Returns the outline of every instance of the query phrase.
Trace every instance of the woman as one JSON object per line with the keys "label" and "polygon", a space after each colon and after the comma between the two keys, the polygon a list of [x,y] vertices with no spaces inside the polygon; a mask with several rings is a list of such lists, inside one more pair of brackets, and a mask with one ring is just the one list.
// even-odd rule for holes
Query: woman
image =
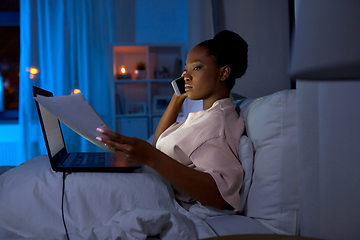
{"label": "woman", "polygon": [[[239,194],[243,178],[243,170],[238,160],[238,149],[240,138],[244,130],[243,117],[238,115],[232,102],[229,97],[236,78],[240,77],[245,73],[247,66],[247,43],[236,33],[229,31],[222,31],[212,39],[203,42],[191,49],[187,56],[184,73],[186,94],[178,97],[175,93],[159,123],[155,133],[154,142],[156,148],[147,142],[137,138],[127,137],[105,129],[96,129],[107,137],[98,137],[98,140],[103,142],[127,161],[146,165],[150,167],[171,183],[174,188],[178,202],[187,209],[194,203],[199,202],[204,205],[220,209],[237,209],[240,199]],[[187,97],[192,100],[203,100],[203,110],[197,113],[191,113],[185,121],[181,123],[175,122],[184,101]]]}

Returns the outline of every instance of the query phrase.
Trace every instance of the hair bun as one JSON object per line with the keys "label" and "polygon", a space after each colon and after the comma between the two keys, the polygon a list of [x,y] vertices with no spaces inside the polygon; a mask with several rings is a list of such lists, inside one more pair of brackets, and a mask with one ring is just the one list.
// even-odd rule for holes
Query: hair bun
{"label": "hair bun", "polygon": [[239,78],[245,73],[247,66],[247,58],[248,46],[245,40],[241,36],[234,32],[227,30],[225,30],[220,32],[214,36],[213,40],[218,49],[219,58],[219,62],[224,64],[224,65],[228,64],[230,66],[232,73],[235,78]]}
{"label": "hair bun", "polygon": [[236,40],[240,40],[241,42],[242,38],[236,33],[228,30],[223,30],[214,36],[213,40],[220,43],[221,42],[225,42],[231,40],[235,41]]}

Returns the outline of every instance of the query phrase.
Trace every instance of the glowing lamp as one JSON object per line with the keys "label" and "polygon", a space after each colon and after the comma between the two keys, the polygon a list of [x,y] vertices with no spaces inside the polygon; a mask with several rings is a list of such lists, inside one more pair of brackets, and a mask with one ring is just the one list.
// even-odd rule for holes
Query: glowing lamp
{"label": "glowing lamp", "polygon": [[38,69],[34,68],[30,68],[30,73],[33,74],[37,74],[39,72]]}
{"label": "glowing lamp", "polygon": [[39,70],[35,68],[31,67],[27,67],[26,70],[26,71],[30,73],[29,76],[30,79],[32,79],[36,76],[35,75],[39,73]]}

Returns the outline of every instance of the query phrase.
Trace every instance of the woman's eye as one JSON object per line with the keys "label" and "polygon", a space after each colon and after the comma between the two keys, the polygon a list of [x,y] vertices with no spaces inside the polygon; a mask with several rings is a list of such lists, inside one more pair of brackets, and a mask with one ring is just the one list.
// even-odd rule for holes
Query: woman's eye
{"label": "woman's eye", "polygon": [[199,66],[197,66],[192,69],[194,70],[197,71],[195,70],[200,70],[202,68]]}

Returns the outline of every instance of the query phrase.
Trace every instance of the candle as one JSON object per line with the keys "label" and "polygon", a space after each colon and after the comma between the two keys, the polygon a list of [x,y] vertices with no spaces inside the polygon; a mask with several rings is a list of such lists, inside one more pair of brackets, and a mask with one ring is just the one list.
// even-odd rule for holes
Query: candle
{"label": "candle", "polygon": [[124,65],[120,65],[122,66],[119,68],[119,74],[117,74],[117,79],[130,79],[130,75],[128,74]]}
{"label": "candle", "polygon": [[120,73],[123,75],[126,74],[126,70],[123,64],[120,69]]}

